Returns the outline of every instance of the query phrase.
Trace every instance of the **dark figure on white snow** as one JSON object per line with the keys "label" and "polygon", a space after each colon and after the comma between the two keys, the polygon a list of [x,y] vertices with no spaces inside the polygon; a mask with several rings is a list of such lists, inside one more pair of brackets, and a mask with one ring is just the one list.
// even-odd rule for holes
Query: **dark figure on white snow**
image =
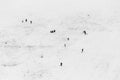
{"label": "dark figure on white snow", "polygon": [[84,29],[83,33],[86,35],[87,35],[87,33]]}
{"label": "dark figure on white snow", "polygon": [[61,66],[64,64],[61,62],[60,65]]}
{"label": "dark figure on white snow", "polygon": [[50,31],[50,33],[55,33],[56,31],[57,30],[54,30]]}
{"label": "dark figure on white snow", "polygon": [[32,21],[30,21],[30,24],[32,24]]}
{"label": "dark figure on white snow", "polygon": [[25,19],[25,22],[27,22],[27,19]]}
{"label": "dark figure on white snow", "polygon": [[84,51],[84,49],[82,47],[81,53],[85,52]]}

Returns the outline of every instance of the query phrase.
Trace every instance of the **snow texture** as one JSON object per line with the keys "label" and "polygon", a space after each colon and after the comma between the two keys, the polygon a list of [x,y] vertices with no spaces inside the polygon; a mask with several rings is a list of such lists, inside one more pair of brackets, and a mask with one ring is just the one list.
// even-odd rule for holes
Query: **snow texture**
{"label": "snow texture", "polygon": [[[0,16],[4,18],[3,23],[4,24],[0,23],[0,76],[0,80],[119,80],[120,78],[120,51],[119,46],[120,48],[120,40],[119,36],[120,34],[120,30],[119,26],[120,22],[119,8],[116,6],[114,10],[110,5],[112,4],[111,0],[110,1],[108,7],[103,10],[102,13],[102,8],[98,7],[98,10],[93,8],[89,12],[86,7],[85,9],[80,8],[79,10],[77,0],[73,3],[70,1],[69,7],[71,4],[77,4],[67,11],[68,7],[65,7],[69,1],[66,0],[64,3],[64,9],[59,7],[63,4],[57,4],[63,1],[52,1],[49,3],[45,3],[49,6],[51,6],[51,3],[56,2],[57,9],[54,8],[54,6],[49,10],[48,7],[42,6],[49,11],[49,13],[40,11],[38,14],[37,10],[41,10],[43,9],[38,7],[39,3],[35,2],[33,4],[36,5],[33,9],[32,1],[30,0],[31,3],[24,5],[22,1],[18,3],[23,4],[22,8],[25,7],[24,10],[20,9],[23,13],[26,10],[32,10],[25,13],[31,13],[26,16],[21,14],[12,15],[13,17],[12,19],[7,16],[9,19]],[[80,6],[84,7],[88,5],[88,7],[93,4],[89,4],[85,0],[84,4]],[[100,1],[96,2],[95,6],[102,6],[97,3],[103,3]],[[12,7],[13,11],[19,10],[14,8],[13,4]],[[106,1],[102,4],[106,7],[105,3],[107,3]],[[44,12],[46,16],[41,17]],[[62,10],[57,13],[58,9]],[[20,7],[16,5],[17,8],[21,8]],[[11,12],[7,11],[11,14],[14,12]],[[45,4],[44,0],[42,4]],[[7,9],[7,6],[3,11]],[[7,21],[5,26],[5,20]],[[64,10],[66,12],[63,14]],[[93,3],[94,1],[89,2]],[[118,4],[114,2],[116,5]],[[108,8],[108,12],[106,11]],[[112,12],[109,14],[107,13]]]}

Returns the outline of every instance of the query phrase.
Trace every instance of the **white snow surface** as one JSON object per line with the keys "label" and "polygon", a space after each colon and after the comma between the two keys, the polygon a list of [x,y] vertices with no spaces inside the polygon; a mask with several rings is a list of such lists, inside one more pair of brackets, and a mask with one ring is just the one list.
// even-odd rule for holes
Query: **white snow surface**
{"label": "white snow surface", "polygon": [[[54,0],[50,1],[42,1],[44,5],[40,6],[38,5],[42,4],[38,0],[34,2],[31,0],[30,1],[26,0],[26,1],[31,3],[24,4],[23,0],[17,2],[13,0],[9,3],[13,2],[16,3],[9,8],[10,5],[2,9],[2,13],[1,14],[5,16],[1,16],[0,31],[0,80],[120,80],[120,48],[119,50],[120,44],[120,30],[119,25],[120,27],[119,4],[118,6],[119,1],[115,0],[115,1],[110,0],[108,1],[104,1],[102,0],[98,2],[94,0],[86,2],[87,0],[83,1],[83,6],[81,2],[81,9],[79,9],[79,1],[75,0],[75,4],[70,1],[70,4],[68,0],[62,1],[64,0],[58,1],[58,2]],[[50,33],[50,31],[55,29],[57,31],[54,33]],[[86,29],[87,35],[82,32]],[[10,17],[5,15],[10,12]],[[93,5],[94,1],[98,4]],[[60,64],[62,61],[63,65],[61,67]],[[7,11],[8,9],[12,9],[11,11]],[[34,21],[31,25],[30,21]],[[6,5],[10,2],[7,3],[3,1]],[[14,12],[18,12],[14,15],[13,14]],[[25,22],[26,17],[28,21]],[[91,11],[88,10],[92,7]],[[110,3],[107,6],[106,3]],[[54,1],[56,4],[53,5]],[[3,7],[5,5],[0,5]],[[4,14],[5,10],[7,12]],[[89,9],[86,6],[88,5]],[[60,6],[64,6],[64,8]],[[45,7],[44,9],[43,11],[43,7]],[[81,50],[85,50],[82,52]]]}
{"label": "white snow surface", "polygon": [[[17,80],[15,79],[24,80],[73,80],[81,80],[79,79],[88,80],[119,80],[120,73],[119,71],[120,67],[119,63],[120,59],[119,60],[120,53],[119,49],[120,43],[119,44],[120,39],[119,37],[120,33],[117,31],[100,31],[102,32],[98,32],[88,33],[90,34],[86,36],[71,34],[69,34],[71,41],[67,43],[68,47],[63,49],[61,43],[66,42],[63,40],[62,42],[62,38],[60,41],[60,38],[56,39],[56,37],[51,35],[50,37],[55,37],[54,41],[56,41],[56,45],[50,44],[46,45],[46,44],[47,43],[43,43],[40,48],[40,44],[38,44],[36,40],[41,41],[41,39],[44,41],[44,38],[38,38],[38,37],[32,35],[28,38],[26,39],[33,41],[33,42],[26,41],[28,42],[27,44],[24,40],[22,43],[22,47],[21,49],[15,49],[14,47],[2,48],[2,46],[0,51],[1,56],[0,61],[1,66],[1,70],[0,75],[1,75],[0,79],[3,80]],[[63,67],[61,68],[58,66],[60,61],[64,62],[63,63]],[[29,49],[27,49],[26,45],[32,45],[34,46]],[[85,48],[84,53],[81,53],[81,48]],[[40,59],[40,55],[44,55],[44,59]],[[9,65],[3,68],[3,64]],[[57,42],[57,40],[61,42],[59,45]],[[45,42],[48,42],[46,41],[47,36],[42,37],[46,37]],[[11,66],[15,64],[17,65],[15,66]],[[51,41],[49,40],[48,40],[49,43]],[[12,38],[8,38],[8,40],[10,39]],[[10,45],[14,45],[12,44],[10,43]],[[5,38],[3,41],[6,40]],[[23,43],[24,41],[26,44]],[[65,37],[64,35],[63,38]],[[34,38],[34,37],[35,37],[35,41]],[[44,46],[46,47],[41,47]]]}

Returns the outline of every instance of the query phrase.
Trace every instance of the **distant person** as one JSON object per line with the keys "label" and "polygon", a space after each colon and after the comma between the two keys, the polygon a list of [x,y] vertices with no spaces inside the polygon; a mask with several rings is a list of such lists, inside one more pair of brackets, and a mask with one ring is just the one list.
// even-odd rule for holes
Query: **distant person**
{"label": "distant person", "polygon": [[50,33],[55,33],[56,31],[57,30],[54,30],[50,31]]}
{"label": "distant person", "polygon": [[87,35],[87,33],[84,29],[83,34]]}
{"label": "distant person", "polygon": [[30,21],[30,24],[32,24],[32,21]]}
{"label": "distant person", "polygon": [[27,22],[27,19],[25,19],[25,22]]}
{"label": "distant person", "polygon": [[84,49],[82,47],[81,53],[85,52],[84,51]]}
{"label": "distant person", "polygon": [[71,38],[67,38],[68,42],[70,39]]}
{"label": "distant person", "polygon": [[63,63],[61,61],[60,66],[63,66]]}

